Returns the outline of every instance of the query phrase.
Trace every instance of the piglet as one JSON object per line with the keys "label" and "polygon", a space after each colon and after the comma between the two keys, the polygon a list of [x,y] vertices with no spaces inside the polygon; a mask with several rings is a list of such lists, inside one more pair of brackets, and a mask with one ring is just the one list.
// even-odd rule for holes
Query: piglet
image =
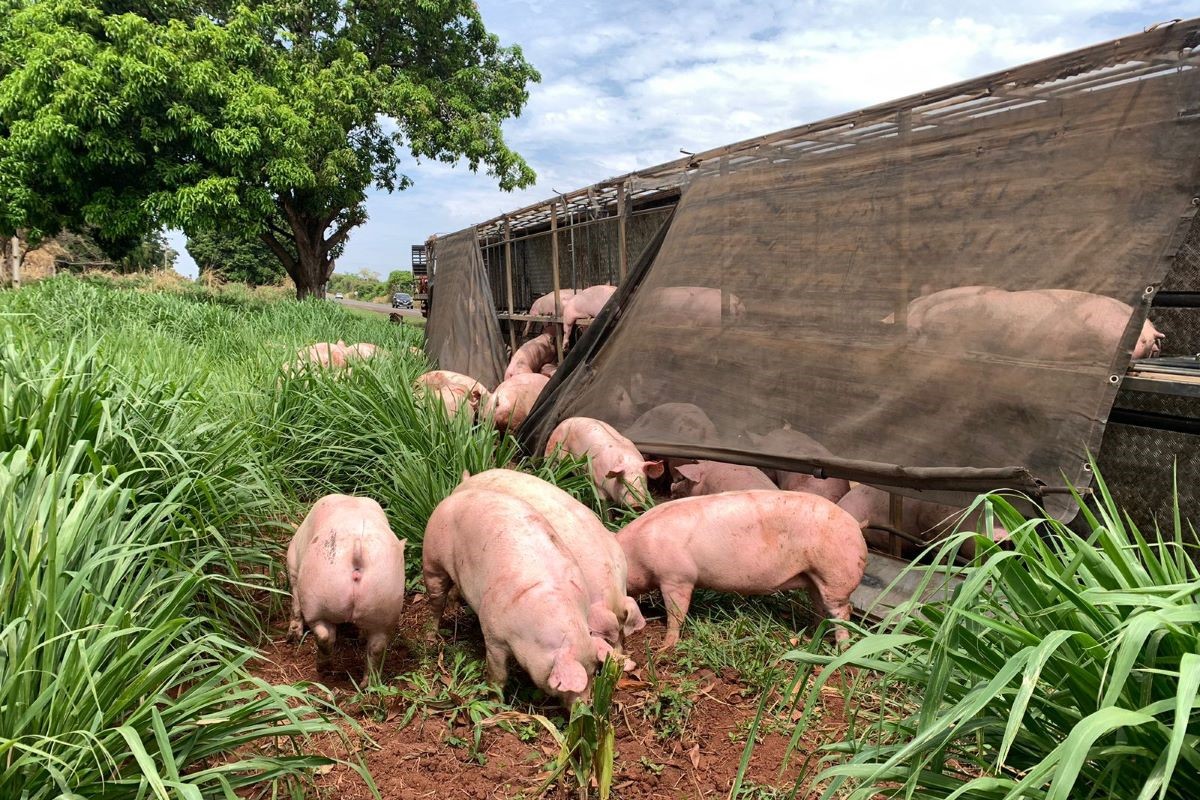
{"label": "piglet", "polygon": [[557,352],[553,337],[550,333],[543,333],[520,346],[511,359],[505,371],[504,380],[507,380],[518,374],[533,373],[539,373],[544,366],[555,362]]}
{"label": "piglet", "polygon": [[509,378],[502,382],[490,396],[483,408],[483,415],[490,415],[496,428],[501,431],[514,430],[520,427],[542,391],[549,382],[549,378],[539,373],[522,373]]}
{"label": "piglet", "polygon": [[486,403],[489,394],[483,385],[471,377],[447,370],[433,370],[418,377],[415,384],[414,391],[419,397],[428,394],[436,394],[445,406],[448,415],[452,417],[460,410],[467,410],[473,420],[482,404]]}
{"label": "piglet", "polygon": [[671,488],[672,498],[717,494],[722,492],[744,490],[776,490],[776,487],[763,471],[754,467],[704,460],[691,464],[678,464],[673,467],[673,472],[679,474],[679,480],[673,483]]}
{"label": "piglet", "polygon": [[469,488],[449,494],[435,509],[427,524],[423,546],[423,576],[433,614],[441,627],[450,591],[454,587],[478,616],[485,643],[489,681],[501,688],[506,683],[508,658],[513,657],[542,690],[561,699],[567,708],[589,692],[591,677],[611,648],[590,635],[587,622],[589,601],[580,569],[549,521],[528,502],[501,492]]}
{"label": "piglet", "polygon": [[[673,500],[656,506],[625,527],[617,537],[628,561],[627,590],[634,597],[659,588],[668,611],[668,631],[662,647],[667,649],[677,643],[694,587],[751,595],[806,588],[815,606],[832,618],[848,620],[851,610],[850,597],[864,576],[867,552],[859,523],[848,513],[824,498],[802,493],[751,490]],[[840,644],[848,638],[848,632],[839,626],[834,634]]]}
{"label": "piglet", "polygon": [[547,442],[545,456],[553,458],[560,452],[589,457],[592,479],[603,495],[615,502],[634,508],[644,508],[649,494],[647,477],[658,478],[664,473],[662,462],[646,460],[631,441],[603,421],[584,417],[575,417],[564,420],[552,432]]}
{"label": "piglet", "polygon": [[334,494],[318,499],[292,538],[287,553],[287,569],[291,587],[292,611],[287,638],[298,642],[306,625],[314,633],[318,648],[317,665],[319,671],[327,671],[338,624],[352,623],[364,634],[367,642],[367,667],[364,682],[379,671],[388,642],[398,627],[404,599],[404,540],[394,536],[381,506],[372,499]]}
{"label": "piglet", "polygon": [[344,341],[339,340],[335,343],[317,343],[300,349],[294,362],[288,362],[283,365],[283,373],[290,375],[300,375],[312,367],[339,369],[346,366],[346,352],[347,346]]}

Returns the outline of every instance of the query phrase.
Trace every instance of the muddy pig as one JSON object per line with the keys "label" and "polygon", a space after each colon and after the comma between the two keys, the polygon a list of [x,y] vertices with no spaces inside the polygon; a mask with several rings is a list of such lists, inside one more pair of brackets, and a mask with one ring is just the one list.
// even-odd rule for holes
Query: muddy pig
{"label": "muddy pig", "polygon": [[662,462],[646,460],[631,441],[603,421],[584,417],[575,417],[562,421],[549,436],[545,452],[546,457],[554,457],[556,450],[579,456],[589,456],[592,479],[603,495],[615,502],[634,508],[644,507],[649,491],[646,477],[657,478],[663,474]]}
{"label": "muddy pig", "polygon": [[398,627],[404,599],[404,540],[395,536],[380,505],[373,499],[330,494],[317,501],[292,538],[287,553],[287,566],[292,598],[292,610],[288,633],[289,640],[299,641],[306,625],[313,633],[318,646],[317,670],[327,671],[338,624],[353,623],[365,636],[367,643],[367,666],[364,684],[382,667],[382,659],[388,643]]}
{"label": "muddy pig", "polygon": [[450,591],[455,588],[477,615],[484,636],[489,680],[500,688],[506,683],[508,658],[513,657],[543,691],[561,699],[565,707],[589,693],[591,677],[611,648],[590,635],[587,623],[589,601],[580,569],[551,524],[530,503],[500,492],[478,489],[455,491],[436,507],[427,524],[423,547],[423,575],[433,613],[441,627]]}
{"label": "muddy pig", "polygon": [[[834,619],[848,620],[851,612],[850,596],[863,579],[867,553],[860,526],[851,515],[827,499],[804,493],[754,490],[687,498],[656,505],[617,534],[628,563],[627,591],[634,597],[659,588],[668,612],[668,630],[662,648],[672,647],[678,640],[694,587],[751,595],[758,595],[799,588],[807,589],[815,607]],[[848,638],[848,632],[839,626],[834,634],[840,644]]]}
{"label": "muddy pig", "polygon": [[509,362],[504,375],[504,381],[518,374],[533,373],[538,373],[544,365],[555,363],[557,352],[553,337],[550,333],[543,333],[520,346]]}
{"label": "muddy pig", "polygon": [[711,461],[702,460],[692,464],[678,464],[673,467],[673,471],[679,474],[680,480],[673,482],[671,489],[672,497],[682,497],[710,495],[730,491],[759,489],[764,490],[776,490],[776,486],[764,472],[754,467]]}
{"label": "muddy pig", "polygon": [[580,569],[590,601],[588,616],[589,632],[621,653],[624,637],[644,627],[645,621],[636,603],[626,592],[626,563],[624,555],[614,535],[606,529],[592,510],[558,487],[532,475],[509,469],[492,469],[473,476],[465,475],[455,492],[482,489],[500,492],[527,502],[551,524]]}
{"label": "muddy pig", "polygon": [[518,429],[529,413],[541,392],[549,382],[549,378],[539,373],[526,373],[513,376],[502,382],[490,396],[483,408],[484,415],[490,415],[496,428],[501,431]]}

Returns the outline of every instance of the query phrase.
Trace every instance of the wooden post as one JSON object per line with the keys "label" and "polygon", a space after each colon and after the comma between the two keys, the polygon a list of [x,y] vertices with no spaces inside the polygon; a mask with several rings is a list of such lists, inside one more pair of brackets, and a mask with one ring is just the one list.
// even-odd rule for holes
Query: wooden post
{"label": "wooden post", "polygon": [[905,109],[898,112],[897,119],[899,153],[901,161],[900,201],[898,228],[899,226],[898,245],[899,267],[897,303],[894,316],[897,336],[902,338],[906,335],[907,309],[911,294],[910,278],[908,264],[910,256],[909,237],[909,171],[912,124],[911,110]]}
{"label": "wooden post", "polygon": [[[895,493],[889,493],[889,525],[896,530],[902,530],[903,497]],[[893,534],[889,534],[890,551],[893,556],[900,557],[901,555],[902,542],[898,537]]]}
{"label": "wooden post", "polygon": [[507,322],[510,344],[512,353],[516,354],[517,346],[515,323],[510,317],[514,313],[514,291],[513,286],[512,263],[511,222],[507,215],[504,219],[504,249],[507,302],[507,307],[510,318]]}
{"label": "wooden post", "polygon": [[[729,324],[732,320],[733,313],[732,304],[732,294],[728,288],[726,278],[727,270],[722,269],[720,277],[721,303],[721,314],[722,326]],[[723,177],[729,175],[729,160],[727,156],[722,156],[719,161],[719,174]]]}
{"label": "wooden post", "polygon": [[19,289],[21,285],[21,278],[20,273],[22,256],[21,251],[21,241],[20,232],[17,232],[10,240],[11,253],[10,258],[10,275],[12,288]]}
{"label": "wooden post", "polygon": [[629,203],[627,197],[626,184],[623,180],[617,187],[618,245],[619,249],[618,261],[619,267],[619,280],[618,285],[623,285],[627,276],[628,266],[627,237],[627,224],[629,208]]}
{"label": "wooden post", "polygon": [[552,271],[552,285],[555,301],[555,313],[560,322],[554,326],[558,363],[562,363],[564,343],[562,336],[563,328],[561,321],[563,311],[562,307],[559,262],[558,228],[557,221],[557,203],[551,201],[550,208]]}

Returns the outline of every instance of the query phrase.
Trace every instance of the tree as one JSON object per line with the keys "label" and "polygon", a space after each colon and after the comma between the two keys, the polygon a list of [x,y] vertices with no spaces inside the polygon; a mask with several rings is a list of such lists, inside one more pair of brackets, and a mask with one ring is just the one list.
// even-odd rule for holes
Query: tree
{"label": "tree", "polygon": [[411,183],[401,170],[404,154],[485,169],[506,190],[530,185],[536,176],[524,160],[504,143],[500,124],[523,108],[529,82],[541,79],[516,46],[504,47],[487,30],[472,0],[289,0],[235,5],[213,0],[121,4],[121,14],[104,0],[0,0],[0,8],[12,10],[0,23],[0,235],[19,226],[52,232],[81,220],[115,236],[174,226],[187,230],[250,231],[258,235],[296,283],[298,298],[322,293],[338,253],[353,230],[366,221],[365,194],[370,185],[391,192]]}
{"label": "tree", "polygon": [[209,272],[218,274],[227,281],[244,283],[252,286],[279,284],[285,274],[281,263],[258,235],[251,233],[240,234],[207,230],[192,232],[188,237],[186,247],[201,273]]}
{"label": "tree", "polygon": [[406,270],[393,270],[388,277],[388,292],[393,293],[398,292],[415,293],[416,283],[413,272]]}

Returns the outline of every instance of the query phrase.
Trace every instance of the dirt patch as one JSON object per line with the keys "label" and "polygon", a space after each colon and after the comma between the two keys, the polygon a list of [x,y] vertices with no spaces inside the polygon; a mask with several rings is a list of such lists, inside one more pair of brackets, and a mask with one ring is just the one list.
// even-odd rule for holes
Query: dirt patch
{"label": "dirt patch", "polygon": [[[384,798],[532,798],[546,777],[544,766],[557,751],[550,736],[533,724],[512,730],[483,727],[477,751],[472,747],[477,729],[469,716],[492,713],[477,682],[461,686],[452,651],[466,651],[460,662],[482,659],[482,638],[470,612],[459,612],[453,635],[429,641],[431,618],[420,595],[406,606],[401,638],[389,651],[383,674],[391,677],[384,693],[363,699],[353,682],[362,678],[363,650],[358,640],[340,635],[332,674],[318,676],[315,669],[315,646],[310,639],[297,646],[284,641],[282,620],[254,673],[267,681],[288,683],[318,680],[332,691],[335,703],[352,714],[378,747],[364,746],[361,752]],[[613,797],[624,799],[726,797],[736,775],[759,700],[758,691],[744,684],[735,670],[679,669],[672,654],[655,655],[651,666],[646,655],[660,644],[666,629],[660,617],[628,641],[629,654],[639,666],[622,680],[615,697],[616,757]],[[760,788],[755,798],[785,797],[803,768],[807,753],[845,727],[841,696],[832,690],[825,695],[820,724],[804,734],[781,775],[791,725],[774,723],[760,737],[747,771],[748,781]],[[515,668],[504,698],[514,710],[543,715],[563,724],[563,709],[540,695]],[[338,765],[317,778],[317,796],[349,800],[364,800],[372,794],[352,770]],[[315,742],[321,753],[346,758],[343,745],[332,738]],[[439,702],[421,704],[412,697],[442,692]],[[547,797],[574,796],[561,789],[552,789]],[[469,706],[475,695],[482,697],[479,708]]]}

